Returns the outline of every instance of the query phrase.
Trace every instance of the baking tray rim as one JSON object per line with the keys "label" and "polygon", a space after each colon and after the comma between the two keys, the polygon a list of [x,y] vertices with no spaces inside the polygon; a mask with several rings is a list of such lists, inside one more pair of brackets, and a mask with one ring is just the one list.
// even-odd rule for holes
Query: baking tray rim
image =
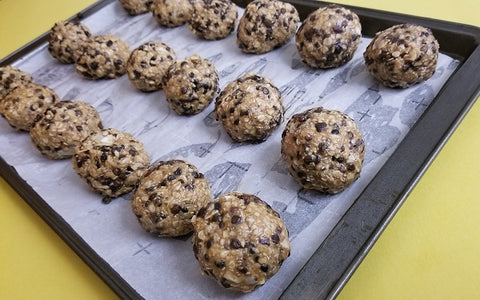
{"label": "baking tray rim", "polygon": [[[475,70],[474,66],[480,64],[480,28],[464,24],[347,5],[341,5],[353,10],[360,16],[365,36],[373,36],[376,31],[398,23],[415,23],[431,28],[436,36],[448,35],[447,39],[455,38],[456,44],[446,44],[448,48],[441,51],[460,60],[460,64],[444,85],[430,105],[377,174],[358,197],[283,293],[282,299],[306,299],[335,298],[365,257],[406,199],[428,167],[477,99],[480,89],[480,80],[471,75]],[[85,262],[121,298],[143,298],[74,231],[67,222],[46,203],[18,174],[13,166],[8,165],[0,156],[0,174],[6,181],[31,207]],[[47,32],[0,60],[1,66],[13,63],[45,43],[49,32]],[[288,0],[298,8],[302,18],[311,10],[330,4],[322,1]],[[100,0],[73,16],[68,20],[80,20],[94,13],[114,0]],[[410,158],[406,168],[404,163],[399,173],[396,165],[405,158]],[[236,4],[244,7],[250,1],[234,0]],[[391,190],[379,189],[387,182]],[[352,241],[351,237],[355,239],[355,246],[343,244]],[[416,151],[415,158],[409,153],[413,146]],[[374,226],[365,225],[366,217],[372,222]],[[440,119],[440,124],[431,135],[432,125],[438,125]],[[396,179],[393,184],[387,180],[391,175]],[[372,206],[376,208],[373,212],[365,209]],[[321,274],[321,276],[311,276],[311,274]],[[425,135],[430,136],[426,143]],[[450,97],[456,101],[448,101]]]}

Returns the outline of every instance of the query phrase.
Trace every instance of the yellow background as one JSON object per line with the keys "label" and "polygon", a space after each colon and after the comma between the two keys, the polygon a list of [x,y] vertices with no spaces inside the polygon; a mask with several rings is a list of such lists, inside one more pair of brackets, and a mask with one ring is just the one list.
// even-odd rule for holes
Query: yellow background
{"label": "yellow background", "polygon": [[[479,195],[480,177],[480,104],[476,103],[419,183],[341,293],[339,299],[480,299],[480,199]],[[117,298],[102,281],[36,214],[1,178],[0,186],[0,299],[102,299]],[[0,57],[4,57],[13,51],[49,29],[55,21],[67,18],[95,1],[89,0],[0,0]],[[409,0],[395,1],[373,0],[341,0],[340,3],[423,16],[480,26],[480,0],[439,1],[427,1]]]}

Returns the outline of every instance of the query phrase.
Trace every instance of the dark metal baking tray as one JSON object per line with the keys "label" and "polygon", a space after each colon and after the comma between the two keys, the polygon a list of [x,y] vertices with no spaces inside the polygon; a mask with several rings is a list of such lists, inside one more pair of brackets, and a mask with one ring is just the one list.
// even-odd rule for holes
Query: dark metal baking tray
{"label": "dark metal baking tray", "polygon": [[[421,117],[403,140],[400,145],[342,218],[282,295],[281,299],[315,299],[334,298],[345,284],[398,210],[412,189],[478,97],[480,86],[480,77],[476,76],[476,69],[480,62],[480,29],[472,26],[426,18],[356,7],[348,7],[358,14],[361,20],[363,34],[370,37],[380,30],[398,23],[413,23],[431,28],[441,47],[442,52],[461,61],[459,66]],[[17,173],[17,172],[0,157],[0,174],[18,193],[101,278],[122,298],[142,298],[139,294],[100,257],[89,246]],[[2,60],[0,65],[11,64],[46,41],[46,33]],[[291,0],[298,10],[302,19],[313,10],[329,3],[322,2]],[[102,0],[69,19],[81,20],[114,0]],[[237,4],[244,7],[249,1],[234,0]]]}

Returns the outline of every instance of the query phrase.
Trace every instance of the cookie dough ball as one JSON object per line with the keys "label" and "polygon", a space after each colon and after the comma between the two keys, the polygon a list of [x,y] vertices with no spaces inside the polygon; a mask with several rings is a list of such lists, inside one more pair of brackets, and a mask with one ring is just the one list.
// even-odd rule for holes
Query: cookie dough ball
{"label": "cookie dough ball", "polygon": [[55,91],[46,86],[34,83],[29,83],[15,88],[0,101],[0,113],[14,129],[25,131],[29,131],[37,115],[42,113],[51,105],[61,100]]}
{"label": "cookie dough ball", "polygon": [[112,35],[105,35],[95,36],[82,44],[82,53],[77,60],[75,64],[76,71],[88,79],[110,79],[119,77],[126,73],[126,67],[130,52],[129,47],[127,43]]}
{"label": "cookie dough ball", "polygon": [[439,44],[430,29],[421,26],[410,24],[399,24],[377,33],[364,52],[364,56],[367,68],[371,75],[384,85],[388,87],[394,87],[405,88],[414,84],[427,80],[434,74],[437,63],[439,48]]}
{"label": "cookie dough ball", "polygon": [[81,53],[81,44],[91,37],[91,32],[86,25],[79,23],[75,23],[68,21],[59,21],[54,24],[48,37],[48,52],[61,63],[69,64],[74,63]]}
{"label": "cookie dough ball", "polygon": [[147,92],[158,90],[162,88],[163,83],[163,79],[168,69],[176,60],[176,55],[173,49],[161,42],[157,41],[151,41],[141,45],[132,51],[127,63],[127,74],[131,83],[137,88],[142,91]]}
{"label": "cookie dough ball", "polygon": [[191,18],[193,11],[193,6],[190,0],[154,0],[151,9],[154,18],[159,25],[166,27],[176,27],[185,24]]}
{"label": "cookie dough ball", "polygon": [[119,1],[125,10],[129,15],[137,15],[145,13],[149,11],[153,1],[151,0],[119,0]]}
{"label": "cookie dough ball", "polygon": [[349,186],[360,176],[365,152],[365,146],[362,135],[354,121],[348,116],[339,111],[323,109],[319,107],[294,115],[287,124],[282,136],[281,147],[282,156],[286,163],[288,170],[295,180],[304,188],[317,190],[325,193],[336,194]]}
{"label": "cookie dough ball", "polygon": [[192,16],[189,22],[189,27],[192,32],[199,37],[206,40],[217,40],[222,39],[229,35],[234,30],[236,21],[238,16],[237,6],[231,0],[196,0],[193,6],[194,8]]}
{"label": "cookie dough ball", "polygon": [[73,154],[75,147],[79,145],[81,141],[90,135],[91,133],[99,131],[103,128],[101,120],[99,115],[95,108],[88,104],[81,101],[72,101],[68,100],[55,103],[47,108],[43,114],[38,114],[30,130],[30,135],[33,143],[41,153],[52,159],[59,159],[70,158]]}
{"label": "cookie dough ball", "polygon": [[191,220],[200,208],[208,204],[211,200],[211,195],[209,185],[203,174],[199,172],[196,167],[182,160],[171,160],[167,161],[160,161],[151,166],[140,180],[132,199],[132,209],[141,225],[146,231],[159,236],[168,236],[173,237],[185,235],[193,231],[193,227]]}
{"label": "cookie dough ball", "polygon": [[79,146],[75,148],[74,154],[72,158],[72,164],[75,171],[87,184],[93,191],[103,195],[103,203],[108,203],[111,199],[127,193],[133,190],[141,177],[145,172],[149,165],[149,156],[145,150],[143,144],[128,133],[123,132],[110,128],[93,133],[81,142]]}
{"label": "cookie dough ball", "polygon": [[213,64],[197,55],[193,55],[183,60],[179,60],[170,66],[165,77],[165,81],[163,85],[163,89],[170,106],[178,115],[193,115],[201,112],[211,103],[218,92],[219,80],[217,72]]}
{"label": "cookie dough ball", "polygon": [[297,49],[301,58],[305,64],[313,68],[333,68],[344,64],[351,60],[361,40],[361,26],[359,18],[355,13],[338,5],[332,4],[326,7],[317,9],[309,15],[305,19],[297,32],[295,37]]}
{"label": "cookie dough ball", "polygon": [[194,234],[192,239],[194,253],[203,272],[214,279],[224,287],[239,290],[243,292],[249,292],[262,285],[270,278],[277,273],[283,262],[290,255],[290,246],[288,230],[277,212],[272,209],[266,202],[253,195],[237,192],[232,192],[216,199],[200,210],[192,220],[194,228]]}
{"label": "cookie dough ball", "polygon": [[260,54],[268,52],[285,44],[293,37],[297,29],[298,22],[300,21],[298,12],[292,4],[276,0],[256,0],[248,4],[242,17],[239,22],[237,30],[237,44],[243,52],[248,53]]}
{"label": "cookie dough ball", "polygon": [[248,74],[228,84],[216,99],[214,112],[216,119],[220,121],[227,132],[232,139],[237,142],[261,142],[266,140],[271,134],[283,121],[284,109],[283,102],[283,98],[277,87],[268,79],[262,76],[254,74]]}
{"label": "cookie dough ball", "polygon": [[8,65],[0,67],[0,101],[11,91],[19,85],[23,85],[34,82],[33,78],[30,74],[19,69],[13,66]]}

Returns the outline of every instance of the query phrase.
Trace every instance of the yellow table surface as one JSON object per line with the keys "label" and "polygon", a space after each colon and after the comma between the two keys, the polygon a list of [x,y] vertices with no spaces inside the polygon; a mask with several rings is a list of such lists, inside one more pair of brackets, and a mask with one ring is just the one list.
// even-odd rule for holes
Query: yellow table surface
{"label": "yellow table surface", "polygon": [[[480,103],[476,103],[424,175],[404,204],[340,294],[339,299],[480,299],[480,199],[479,195],[480,173]],[[115,294],[103,282],[43,221],[16,193],[2,178],[0,184],[0,299],[105,299],[116,298]],[[68,18],[95,1],[89,0],[0,0],[0,57],[4,57],[13,51],[49,29],[55,21]],[[480,26],[480,0],[435,1],[406,0],[400,1],[362,0],[342,0],[337,3],[368,7],[446,20]]]}

